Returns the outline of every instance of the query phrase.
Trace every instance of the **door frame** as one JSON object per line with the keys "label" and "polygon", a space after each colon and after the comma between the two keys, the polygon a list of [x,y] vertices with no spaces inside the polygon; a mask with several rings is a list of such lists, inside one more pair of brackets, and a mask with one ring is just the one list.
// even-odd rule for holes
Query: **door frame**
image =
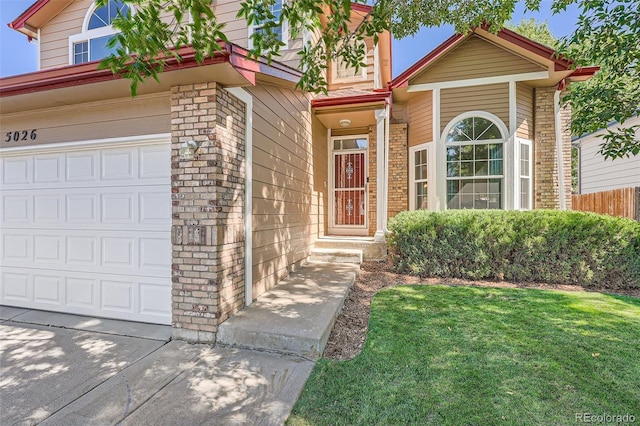
{"label": "door frame", "polygon": [[[369,149],[370,143],[368,134],[359,134],[339,136],[332,136],[329,129],[328,146],[328,175],[329,180],[328,191],[329,211],[328,234],[333,235],[356,236],[365,236],[369,235],[369,215],[370,211],[369,200]],[[364,164],[366,165],[365,174],[364,200],[365,206],[365,215],[364,225],[356,226],[335,225],[335,155],[342,153],[356,153],[358,152],[364,153]],[[334,141],[344,139],[367,139],[367,147],[363,149],[334,150]]]}

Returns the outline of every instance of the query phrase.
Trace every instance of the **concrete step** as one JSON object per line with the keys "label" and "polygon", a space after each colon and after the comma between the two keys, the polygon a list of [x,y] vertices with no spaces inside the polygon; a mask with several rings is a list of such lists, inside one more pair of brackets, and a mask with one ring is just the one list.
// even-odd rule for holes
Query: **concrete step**
{"label": "concrete step", "polygon": [[355,249],[344,249],[322,248],[314,248],[310,254],[309,260],[313,262],[340,263],[351,263],[359,265],[363,263],[363,251]]}
{"label": "concrete step", "polygon": [[325,236],[317,239],[314,244],[315,249],[353,250],[361,250],[363,254],[363,261],[381,260],[385,259],[387,254],[387,245],[383,242],[376,242],[370,237],[351,237]]}
{"label": "concrete step", "polygon": [[354,282],[359,269],[357,265],[345,263],[317,263],[309,262],[262,296],[253,303],[220,325],[217,334],[217,344],[247,349],[262,350],[301,356],[310,359],[317,359],[322,355],[335,320],[341,309],[351,286]]}

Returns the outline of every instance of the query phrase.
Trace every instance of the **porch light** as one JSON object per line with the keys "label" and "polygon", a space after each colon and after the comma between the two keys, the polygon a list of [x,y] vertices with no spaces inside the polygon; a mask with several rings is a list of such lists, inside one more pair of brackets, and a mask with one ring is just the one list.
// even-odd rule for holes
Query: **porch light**
{"label": "porch light", "polygon": [[349,119],[341,119],[339,122],[342,127],[346,128],[350,126],[351,122],[351,120]]}
{"label": "porch light", "polygon": [[191,140],[183,143],[180,147],[179,151],[179,155],[181,160],[192,161],[195,157],[195,151],[198,149],[199,145],[196,141]]}

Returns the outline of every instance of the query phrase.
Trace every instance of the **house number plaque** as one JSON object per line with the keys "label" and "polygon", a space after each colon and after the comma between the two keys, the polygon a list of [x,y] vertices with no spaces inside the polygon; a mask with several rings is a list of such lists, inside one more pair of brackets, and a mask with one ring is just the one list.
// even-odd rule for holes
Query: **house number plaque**
{"label": "house number plaque", "polygon": [[10,131],[5,133],[4,142],[6,143],[26,141],[30,140],[33,141],[37,139],[37,129],[32,129],[28,130]]}

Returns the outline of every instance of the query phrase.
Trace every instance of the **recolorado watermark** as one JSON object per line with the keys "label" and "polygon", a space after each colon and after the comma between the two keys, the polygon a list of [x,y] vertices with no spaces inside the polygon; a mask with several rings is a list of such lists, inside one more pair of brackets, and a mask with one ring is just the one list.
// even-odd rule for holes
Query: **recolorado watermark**
{"label": "recolorado watermark", "polygon": [[600,414],[588,413],[575,413],[575,423],[600,424],[628,424],[635,423],[636,419],[635,415],[629,414],[612,414],[604,413]]}

